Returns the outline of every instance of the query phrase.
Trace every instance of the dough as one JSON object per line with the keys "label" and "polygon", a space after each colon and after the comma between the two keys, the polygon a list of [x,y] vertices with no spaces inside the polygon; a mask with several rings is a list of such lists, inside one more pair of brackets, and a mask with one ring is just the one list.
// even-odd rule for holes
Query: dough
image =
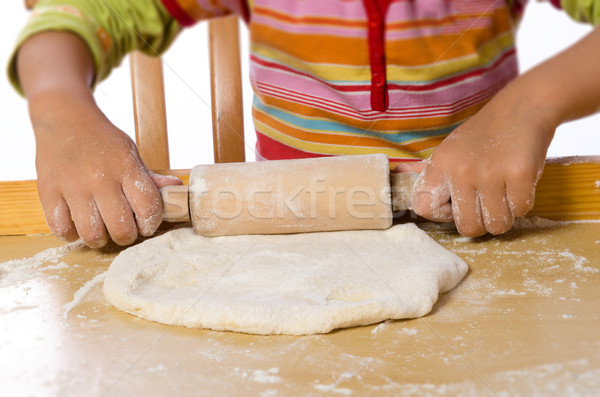
{"label": "dough", "polygon": [[418,317],[429,313],[440,292],[451,290],[469,270],[465,262],[439,245],[414,224],[403,224],[384,230],[347,231],[280,235],[250,235],[207,238],[195,235],[190,228],[177,229],[127,249],[117,256],[107,272],[104,284],[104,293],[108,301],[119,309],[143,318],[166,324],[259,334],[303,334],[326,333],[337,328],[371,324],[386,320]]}

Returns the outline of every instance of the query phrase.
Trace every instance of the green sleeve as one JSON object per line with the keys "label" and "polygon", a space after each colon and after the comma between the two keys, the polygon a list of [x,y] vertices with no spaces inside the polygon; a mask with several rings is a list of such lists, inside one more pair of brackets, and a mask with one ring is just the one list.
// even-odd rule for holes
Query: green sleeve
{"label": "green sleeve", "polygon": [[600,0],[561,0],[561,6],[570,17],[577,21],[590,23],[595,26],[600,25]]}
{"label": "green sleeve", "polygon": [[16,70],[16,55],[21,45],[32,35],[45,31],[68,31],[78,35],[89,47],[95,66],[94,85],[108,76],[113,68],[119,65],[126,54],[137,49],[154,56],[165,51],[182,28],[170,15],[158,0],[41,0],[37,4],[25,26],[18,36],[16,45],[9,59],[8,72],[10,81],[17,91],[23,94]]}

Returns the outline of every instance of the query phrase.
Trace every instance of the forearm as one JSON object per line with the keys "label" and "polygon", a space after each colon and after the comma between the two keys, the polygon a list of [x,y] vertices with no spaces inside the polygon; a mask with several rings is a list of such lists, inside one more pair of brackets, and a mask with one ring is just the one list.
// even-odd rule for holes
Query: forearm
{"label": "forearm", "polygon": [[[139,0],[131,1],[109,0],[39,0],[33,13],[17,37],[15,49],[9,58],[7,71],[11,82],[18,91],[22,91],[21,83],[17,72],[16,54],[20,53],[22,46],[36,36],[50,32],[69,32],[75,35],[85,43],[91,57],[95,75],[92,81],[92,86],[106,78],[113,68],[118,65],[127,54],[136,49],[155,55],[164,52],[182,28],[172,19],[159,0]],[[37,51],[44,51],[42,47]]]}
{"label": "forearm", "polygon": [[498,97],[505,104],[510,101],[519,103],[529,108],[543,113],[549,128],[555,128],[563,122],[583,117],[596,112],[600,109],[600,71],[597,67],[600,63],[600,27],[598,27],[576,44],[534,68],[521,76],[508,86]]}
{"label": "forearm", "polygon": [[80,109],[84,108],[90,109],[91,113],[100,114],[100,110],[96,106],[90,87],[94,76],[94,68],[92,58],[87,47],[76,35],[66,32],[45,32],[34,36],[25,42],[18,53],[17,68],[20,80],[26,97],[28,101],[31,119],[37,138],[42,131],[52,132],[44,128],[37,128],[40,124],[48,122],[52,119],[74,109],[71,105],[75,105]]}
{"label": "forearm", "polygon": [[144,166],[131,139],[108,120],[96,105],[90,88],[94,74],[93,61],[87,46],[74,34],[54,32],[35,35],[24,43],[18,55],[17,65],[20,80],[29,104],[30,114],[36,137],[37,187],[49,228],[60,238],[72,240],[80,236],[90,247],[99,247],[107,242],[109,232],[115,242],[126,245],[132,243],[139,234],[151,235],[160,224],[162,207],[157,188],[178,181],[157,177]]}

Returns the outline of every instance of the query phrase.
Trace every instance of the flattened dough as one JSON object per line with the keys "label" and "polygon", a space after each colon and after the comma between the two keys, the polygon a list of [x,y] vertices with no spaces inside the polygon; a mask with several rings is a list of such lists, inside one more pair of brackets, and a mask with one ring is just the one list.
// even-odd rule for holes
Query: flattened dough
{"label": "flattened dough", "polygon": [[260,334],[304,334],[325,333],[334,329],[375,323],[389,319],[399,319],[423,316],[430,311],[439,294],[453,288],[466,274],[468,267],[464,261],[439,245],[414,224],[403,224],[386,230],[350,231],[280,235],[256,235],[207,238],[195,235],[191,229],[177,229],[129,248],[118,255],[107,272],[104,284],[104,293],[109,302],[119,309],[146,319],[173,325]]}

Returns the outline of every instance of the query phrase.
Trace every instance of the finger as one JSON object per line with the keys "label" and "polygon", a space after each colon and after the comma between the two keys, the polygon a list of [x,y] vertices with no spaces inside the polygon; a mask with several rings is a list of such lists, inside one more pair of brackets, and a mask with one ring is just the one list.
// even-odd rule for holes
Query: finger
{"label": "finger", "polygon": [[524,216],[533,208],[535,200],[535,190],[536,184],[528,181],[518,180],[506,185],[506,193],[507,203],[511,212],[514,217],[520,217]]}
{"label": "finger", "polygon": [[479,198],[481,205],[481,210],[482,216],[486,230],[492,234],[496,235],[508,232],[514,223],[514,218],[507,201],[506,194],[503,184],[499,184],[492,187],[488,187],[486,191],[479,193]]}
{"label": "finger", "polygon": [[76,241],[79,237],[75,225],[71,218],[70,210],[67,204],[63,198],[57,195],[51,198],[43,197],[40,191],[40,197],[46,221],[50,229],[55,236],[62,240],[69,241]]}
{"label": "finger", "polygon": [[450,191],[443,174],[437,171],[435,167],[428,165],[419,176],[415,184],[413,202],[413,210],[419,215],[425,218],[438,222],[449,222],[453,220],[452,208],[450,202]]}
{"label": "finger", "polygon": [[143,236],[150,236],[155,232],[162,222],[162,201],[158,189],[151,178],[145,173],[141,172],[137,178],[124,181],[122,187],[123,192],[134,214],[135,220],[139,234]]}
{"label": "finger", "polygon": [[509,208],[514,217],[521,217],[528,213],[534,206],[535,192],[535,188],[542,174],[544,163],[542,162],[538,164],[532,163],[518,164],[514,164],[505,168],[506,178],[506,196]]}
{"label": "finger", "polygon": [[469,237],[477,237],[486,233],[485,226],[482,217],[479,197],[474,187],[469,184],[450,184],[451,195],[452,211],[457,229],[461,235]]}
{"label": "finger", "polygon": [[90,248],[99,248],[104,246],[108,241],[108,235],[102,218],[95,202],[93,198],[89,197],[86,199],[76,199],[70,200],[67,196],[67,202],[71,211],[76,228],[79,235]]}
{"label": "finger", "polygon": [[138,238],[138,231],[132,210],[125,196],[122,191],[120,186],[117,185],[111,189],[105,189],[101,195],[96,199],[98,209],[108,231],[113,241],[121,246],[130,245]]}

